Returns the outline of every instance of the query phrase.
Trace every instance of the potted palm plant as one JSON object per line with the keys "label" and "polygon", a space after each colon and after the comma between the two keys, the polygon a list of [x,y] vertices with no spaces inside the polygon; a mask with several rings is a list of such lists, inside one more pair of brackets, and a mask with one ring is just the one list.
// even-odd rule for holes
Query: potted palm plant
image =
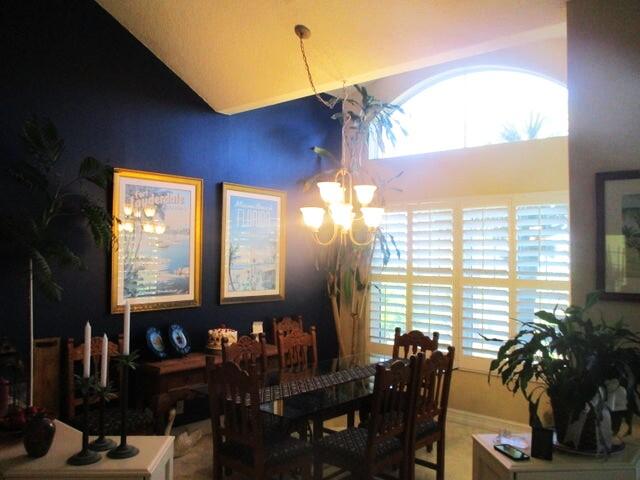
{"label": "potted palm plant", "polygon": [[598,300],[598,293],[588,294],[584,307],[574,306],[535,313],[536,320],[522,323],[518,333],[500,347],[497,357],[490,365],[490,372],[498,374],[503,384],[515,394],[521,392],[530,404],[532,427],[539,426],[538,407],[542,398],[547,396],[552,408],[558,444],[574,450],[596,454],[607,454],[624,447],[623,442],[614,443],[614,437],[620,433],[625,420],[630,429],[634,416],[640,415],[640,389],[638,379],[640,372],[640,335],[632,330],[621,320],[610,324],[593,308]]}
{"label": "potted palm plant", "polygon": [[[392,188],[389,184],[401,176],[401,172],[387,179],[374,177],[366,168],[370,144],[374,144],[383,153],[386,145],[396,145],[396,132],[405,133],[395,113],[402,113],[401,106],[381,101],[371,94],[364,86],[354,85],[357,98],[345,97],[329,105],[342,107],[330,117],[342,124],[342,155],[335,155],[328,150],[318,146],[311,148],[317,155],[330,163],[331,167],[302,180],[306,192],[320,180],[332,179],[339,169],[346,169],[357,179],[376,185],[382,204],[385,189]],[[366,306],[371,284],[370,279],[372,256],[377,241],[385,266],[393,254],[400,256],[393,236],[379,227],[375,232],[375,242],[361,245],[348,242],[334,242],[322,248],[316,265],[326,272],[327,290],[331,305],[341,355],[357,353],[363,349],[362,341]]]}
{"label": "potted palm plant", "polygon": [[64,152],[64,143],[51,121],[33,118],[25,122],[21,136],[26,151],[26,155],[9,164],[2,172],[7,179],[13,182],[27,201],[16,205],[11,212],[0,216],[0,253],[7,258],[11,257],[25,266],[29,320],[30,379],[27,402],[30,407],[33,402],[33,361],[34,285],[38,287],[48,299],[57,301],[61,299],[62,289],[55,277],[55,267],[85,268],[83,260],[72,248],[69,227],[77,222],[82,222],[91,235],[96,246],[108,251],[113,242],[111,214],[102,204],[105,200],[86,190],[82,187],[91,185],[104,197],[112,181],[113,168],[92,157],[82,159],[75,174],[70,177],[64,176],[56,170]]}

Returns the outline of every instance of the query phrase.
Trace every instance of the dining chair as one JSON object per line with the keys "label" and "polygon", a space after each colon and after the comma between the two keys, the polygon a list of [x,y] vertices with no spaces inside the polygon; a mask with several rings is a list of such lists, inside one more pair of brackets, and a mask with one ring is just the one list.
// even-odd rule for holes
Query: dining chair
{"label": "dining chair", "polygon": [[[448,352],[435,351],[432,355],[421,364],[417,377],[417,393],[413,420],[414,430],[411,436],[412,445],[410,462],[432,469],[436,471],[436,480],[444,480],[445,456],[446,420],[448,403],[455,351],[454,347],[448,347]],[[415,451],[425,446],[430,452],[434,443],[437,443],[435,462],[427,461],[415,457]],[[414,478],[416,468],[410,468],[410,479]]]}
{"label": "dining chair", "polygon": [[396,326],[392,354],[392,358],[406,358],[410,355],[414,355],[419,352],[432,352],[438,349],[439,333],[434,331],[431,338],[418,330],[414,330],[401,335],[401,328]]}
{"label": "dining chair", "polygon": [[295,315],[297,316],[292,316],[274,317],[272,320],[273,344],[277,346],[278,332],[284,332],[285,336],[289,334],[293,331],[298,330],[303,331],[303,319],[302,315]]}
{"label": "dining chair", "polygon": [[267,366],[268,358],[266,352],[266,343],[264,334],[260,333],[257,340],[249,336],[241,336],[236,343],[229,344],[227,338],[223,336],[222,343],[222,358],[223,362],[229,361],[238,364],[241,368],[246,369],[253,363],[259,368],[259,374],[264,374],[267,370]]}
{"label": "dining chair", "polygon": [[295,330],[286,335],[282,332],[278,332],[278,340],[277,345],[278,349],[279,363],[281,369],[304,369],[317,366],[318,362],[316,331],[316,327],[313,325],[308,333],[300,330]]}
{"label": "dining chair", "polygon": [[388,469],[396,467],[400,468],[400,478],[406,479],[408,474],[408,458],[411,446],[411,428],[410,423],[415,402],[416,383],[419,363],[423,361],[424,355],[411,357],[410,362],[395,361],[389,366],[377,364],[371,406],[371,415],[367,427],[353,427],[327,435],[316,442],[314,446],[314,480],[322,480],[323,464],[327,463],[348,471],[358,478],[370,479]]}
{"label": "dining chair", "polygon": [[[75,378],[81,371],[84,354],[84,342],[76,346],[73,338],[68,338],[66,349],[66,419],[69,424],[77,428],[83,426],[82,417],[77,415],[77,409],[83,403],[83,398],[76,385]],[[118,404],[120,383],[118,373],[109,377],[113,390],[113,397],[106,407],[104,412],[105,424],[105,434],[110,435],[116,435],[120,433],[121,412]],[[154,430],[154,420],[152,412],[148,409],[128,409],[127,419],[129,432],[133,434],[152,434]],[[103,337],[92,337],[90,346],[91,362],[94,376],[100,369]],[[87,423],[90,435],[97,435],[99,431],[99,410],[91,407]],[[122,341],[121,335],[118,344],[108,341],[108,357],[111,367],[111,360],[119,354]],[[90,397],[91,405],[98,403],[98,397]],[[109,374],[117,372],[114,368],[109,368]]]}
{"label": "dining chair", "polygon": [[274,439],[263,425],[263,416],[260,411],[259,389],[261,381],[254,364],[247,370],[241,369],[236,363],[227,361],[215,366],[208,365],[207,374],[211,414],[213,445],[213,480],[221,480],[225,471],[237,471],[251,478],[260,480],[299,470],[303,480],[311,480],[312,449],[310,444],[301,440],[290,436]]}

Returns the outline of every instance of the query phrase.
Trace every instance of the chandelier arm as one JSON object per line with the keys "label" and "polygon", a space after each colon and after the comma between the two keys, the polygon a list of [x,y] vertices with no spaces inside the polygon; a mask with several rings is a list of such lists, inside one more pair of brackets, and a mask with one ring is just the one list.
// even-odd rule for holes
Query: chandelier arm
{"label": "chandelier arm", "polygon": [[338,229],[336,225],[334,223],[334,229],[333,233],[331,237],[328,241],[324,242],[319,238],[318,232],[313,232],[313,236],[315,241],[321,246],[328,246],[334,242],[336,238],[338,233]]}
{"label": "chandelier arm", "polygon": [[368,234],[369,237],[367,241],[363,242],[360,242],[354,237],[352,228],[349,231],[349,237],[352,243],[358,246],[366,246],[370,245],[374,242],[375,238],[375,232],[373,235],[370,231]]}

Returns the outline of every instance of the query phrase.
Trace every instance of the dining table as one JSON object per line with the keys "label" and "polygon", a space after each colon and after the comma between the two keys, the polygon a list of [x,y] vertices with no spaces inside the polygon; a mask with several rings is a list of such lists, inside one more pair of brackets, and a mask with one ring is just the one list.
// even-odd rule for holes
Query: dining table
{"label": "dining table", "polygon": [[[307,421],[311,422],[314,441],[320,439],[325,431],[324,422],[343,415],[347,415],[347,427],[353,427],[355,423],[355,413],[366,405],[373,392],[376,364],[389,364],[392,357],[383,355],[357,354],[322,360],[315,365],[310,365],[305,367],[268,369],[262,376],[262,386],[259,390],[261,411],[279,417],[292,424]],[[203,394],[205,389],[198,388]]]}

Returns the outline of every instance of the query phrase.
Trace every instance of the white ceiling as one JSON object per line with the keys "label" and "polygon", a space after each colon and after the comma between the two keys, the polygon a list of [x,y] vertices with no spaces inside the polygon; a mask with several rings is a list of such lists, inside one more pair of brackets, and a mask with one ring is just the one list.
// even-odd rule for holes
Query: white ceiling
{"label": "white ceiling", "polygon": [[293,28],[298,22],[307,25],[313,34],[305,44],[315,82],[321,92],[341,87],[343,80],[348,84],[359,83],[471,55],[564,35],[565,0],[187,0],[96,0],[101,5],[218,112],[231,114],[279,103],[311,94]]}

